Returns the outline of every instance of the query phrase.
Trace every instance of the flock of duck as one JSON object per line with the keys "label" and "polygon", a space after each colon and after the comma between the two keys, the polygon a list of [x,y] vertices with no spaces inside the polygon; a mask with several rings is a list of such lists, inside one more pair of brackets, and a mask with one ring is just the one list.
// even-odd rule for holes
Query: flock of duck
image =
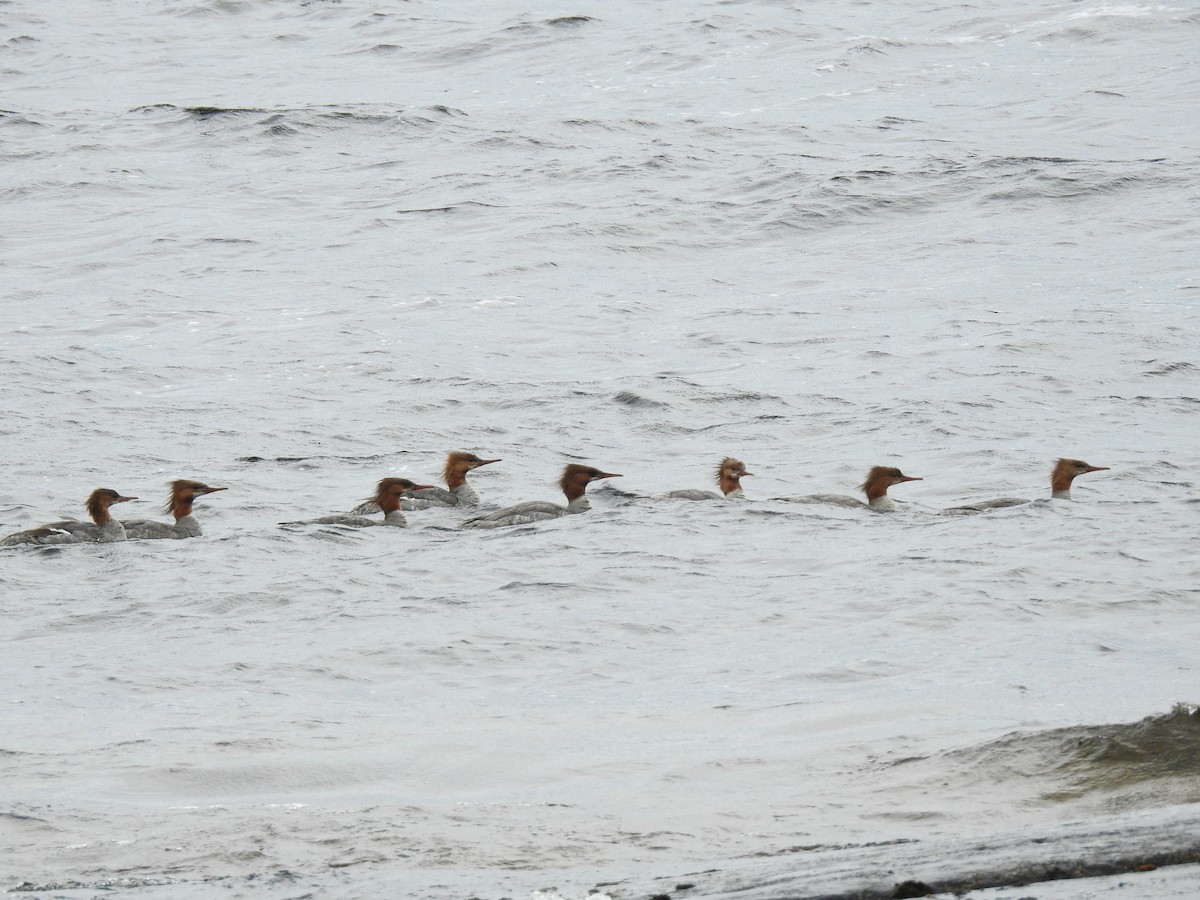
{"label": "flock of duck", "polygon": [[[192,509],[197,498],[223,490],[194,480],[174,480],[164,512],[173,515],[174,522],[147,519],[117,520],[110,511],[114,505],[138,499],[104,487],[94,490],[85,504],[92,521],[60,521],[12,534],[0,540],[0,546],[40,545],[190,538],[203,533]],[[375,494],[348,512],[299,521],[283,522],[282,526],[330,525],[347,527],[406,526],[404,512],[435,507],[479,507],[479,497],[466,479],[469,471],[501,461],[457,450],[449,454],[442,474],[447,488],[418,484],[406,478],[388,477],[379,480]],[[559,485],[568,502],[564,505],[541,501],[526,502],[467,519],[458,526],[465,529],[492,528],[526,524],[585,511],[590,508],[585,489],[592,482],[621,476],[578,463],[565,466]],[[874,466],[860,487],[867,500],[841,495],[817,494],[773,499],[789,502],[835,504],[888,512],[896,507],[887,490],[900,483],[923,480],[903,473],[896,467]],[[704,500],[744,500],[741,479],[752,474],[740,460],[729,457],[722,459],[715,472],[719,492],[703,490],[676,490],[654,495],[652,499]],[[1051,474],[1051,499],[1069,499],[1073,479],[1079,475],[1109,469],[1076,459],[1058,459]],[[943,510],[943,514],[969,514],[1031,502],[1027,499],[1001,498]]]}

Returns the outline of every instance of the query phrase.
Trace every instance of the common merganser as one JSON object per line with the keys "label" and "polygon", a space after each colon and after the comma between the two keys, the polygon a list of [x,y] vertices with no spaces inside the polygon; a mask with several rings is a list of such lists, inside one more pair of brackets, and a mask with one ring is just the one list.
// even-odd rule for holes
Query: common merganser
{"label": "common merganser", "polygon": [[[442,474],[449,490],[434,486],[423,486],[411,488],[401,500],[401,509],[409,511],[425,509],[436,506],[479,506],[479,497],[466,480],[467,473],[476,468],[501,461],[497,459],[486,460],[466,451],[452,451],[448,455]],[[382,511],[372,497],[350,511],[350,515],[369,515]]]}
{"label": "common merganser", "polygon": [[710,500],[716,499],[744,500],[745,496],[740,484],[740,478],[754,475],[747,471],[744,462],[727,456],[719,464],[716,470],[716,481],[721,490],[720,494],[710,491],[691,489],[675,490],[655,495],[655,499]]}
{"label": "common merganser", "polygon": [[[859,489],[863,491],[867,498],[866,506],[875,511],[892,511],[896,508],[894,502],[887,494],[888,488],[897,484],[924,479],[920,477],[905,476],[897,467],[876,466],[871,468]],[[825,503],[843,506],[860,507],[865,505],[855,497],[841,495],[816,494],[789,498],[779,498],[791,502],[814,503]]]}
{"label": "common merganser", "polygon": [[1079,475],[1097,471],[1109,470],[1109,467],[1093,466],[1083,461],[1070,459],[1060,458],[1051,473],[1051,481],[1052,499],[1071,499],[1071,489],[1074,478]]}
{"label": "common merganser", "polygon": [[[366,501],[350,513],[331,515],[309,520],[281,522],[284,526],[309,525],[338,525],[350,527],[363,527],[382,526],[405,527],[408,523],[401,510],[401,500],[406,491],[424,489],[429,486],[418,485],[406,478],[386,477],[378,482],[375,495]],[[378,520],[356,514],[357,510],[373,509],[384,513],[384,519]]]}
{"label": "common merganser", "polygon": [[[1056,461],[1050,477],[1051,489],[1051,499],[1071,500],[1071,489],[1074,478],[1079,475],[1097,471],[1109,470],[1109,467],[1093,466],[1081,460],[1061,458]],[[1027,499],[1006,497],[942,510],[947,514],[966,514],[1026,504],[1032,501]]]}
{"label": "common merganser", "polygon": [[480,501],[478,495],[466,480],[467,473],[476,468],[502,461],[498,459],[482,459],[475,454],[462,451],[449,452],[443,471],[443,478],[447,484],[448,490],[433,486],[414,489],[409,491],[403,501],[403,509],[422,509],[431,506],[478,506]]}
{"label": "common merganser", "polygon": [[541,501],[531,501],[496,511],[490,514],[467,520],[461,524],[460,528],[492,528],[530,523],[585,511],[591,507],[585,495],[587,485],[594,481],[621,476],[617,474],[603,472],[595,468],[578,464],[570,464],[565,467],[559,484],[568,501],[567,506]]}
{"label": "common merganser", "polygon": [[89,522],[73,520],[57,522],[9,535],[0,541],[0,546],[33,545],[49,545],[96,542],[115,542],[127,540],[125,526],[110,515],[110,507],[116,503],[132,501],[138,498],[123,496],[113,489],[99,488],[92,492],[85,505],[93,521]]}
{"label": "common merganser", "polygon": [[181,539],[195,537],[202,534],[199,522],[193,514],[193,503],[198,497],[227,489],[222,487],[210,487],[198,481],[186,479],[178,479],[170,483],[171,491],[163,511],[173,514],[175,519],[173,523],[162,522],[157,520],[142,520],[126,521],[125,528],[128,539],[133,540],[160,539]]}

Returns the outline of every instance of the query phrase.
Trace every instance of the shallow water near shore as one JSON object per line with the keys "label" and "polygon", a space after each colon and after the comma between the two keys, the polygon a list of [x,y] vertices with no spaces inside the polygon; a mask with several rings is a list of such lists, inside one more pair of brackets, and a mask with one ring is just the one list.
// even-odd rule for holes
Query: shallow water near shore
{"label": "shallow water near shore", "polygon": [[[1,552],[0,881],[38,895],[205,898],[218,892],[436,897],[670,893],[703,897],[760,884],[769,868],[864,851],[881,871],[915,844],[937,854],[1109,821],[1118,834],[1179,834],[1200,800],[1196,726],[1200,399],[1195,210],[1200,171],[1191,74],[1200,16],[1185,6],[1078,2],[1005,7],[757,3],[445,6],[185,1],[142,10],[69,3],[0,6],[7,90],[0,118],[5,203],[0,535],[71,516],[99,485],[141,497],[130,517],[154,517],[173,477],[228,487],[196,504],[202,538]],[[623,476],[593,487],[588,514],[488,533],[457,530],[463,511],[413,511],[407,530],[281,529],[275,523],[350,509],[387,474],[430,483],[457,447],[504,460],[471,476],[486,505],[556,498],[557,473],[576,460]],[[925,479],[895,487],[896,513],[786,502],[799,494],[851,493],[876,463]],[[652,501],[655,491],[707,487],[724,455],[746,461],[745,504]],[[1049,467],[1062,455],[1110,468],[1078,478],[1071,502],[1049,502]],[[1040,501],[976,516],[938,516],[943,508],[1003,495]]]}

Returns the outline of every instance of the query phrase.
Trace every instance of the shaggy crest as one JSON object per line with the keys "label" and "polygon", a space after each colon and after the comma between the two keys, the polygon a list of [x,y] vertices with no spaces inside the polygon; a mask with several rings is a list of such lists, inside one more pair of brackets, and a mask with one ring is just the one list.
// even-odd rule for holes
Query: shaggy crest
{"label": "shaggy crest", "polygon": [[725,457],[715,471],[717,485],[726,496],[740,488],[740,478],[754,474],[747,471],[744,462],[731,457]]}
{"label": "shaggy crest", "polygon": [[404,491],[415,489],[419,486],[407,478],[387,477],[378,481],[376,494],[365,502],[375,502],[385,514],[399,508],[401,497]]}
{"label": "shaggy crest", "polygon": [[465,473],[478,467],[501,461],[499,459],[485,460],[472,453],[461,451],[453,451],[448,456],[443,472],[443,480],[452,490],[465,482]]}
{"label": "shaggy crest", "polygon": [[870,502],[886,496],[888,488],[896,484],[912,481],[923,480],[919,477],[906,476],[896,467],[875,466],[869,471],[865,480],[859,489],[863,491]]}
{"label": "shaggy crest", "polygon": [[191,506],[197,496],[224,490],[224,488],[214,488],[198,481],[187,479],[178,479],[170,483],[171,493],[164,507],[164,512],[180,518],[190,513]]}
{"label": "shaggy crest", "polygon": [[726,474],[735,480],[747,474],[745,464],[741,461],[730,457],[726,457],[720,462],[715,471],[715,477],[719,486]]}
{"label": "shaggy crest", "polygon": [[900,469],[893,467],[875,466],[868,473],[863,483],[858,489],[868,494],[872,486],[886,481],[885,488],[905,478]]}
{"label": "shaggy crest", "polygon": [[108,511],[111,504],[138,499],[133,497],[124,497],[114,490],[101,488],[92,492],[85,505],[90,516],[96,523],[101,524],[110,518]]}

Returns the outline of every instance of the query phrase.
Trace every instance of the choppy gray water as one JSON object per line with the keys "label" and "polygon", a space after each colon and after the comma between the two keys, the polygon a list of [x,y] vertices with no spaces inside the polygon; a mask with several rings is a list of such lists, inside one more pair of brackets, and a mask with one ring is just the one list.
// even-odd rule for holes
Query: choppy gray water
{"label": "choppy gray water", "polygon": [[[1198,14],[1189,5],[1091,2],[984,4],[741,3],[471,4],[181,0],[150,4],[0,3],[3,320],[0,533],[76,514],[90,489],[106,485],[157,503],[169,477],[196,477],[230,489],[201,501],[202,539],[3,552],[0,879],[46,893],[124,885],[131,895],[519,896],[551,886],[569,898],[637,876],[707,887],[701,871],[745,872],[764,859],[821,868],[824,851],[870,846],[886,872],[889,847],[1018,833],[1136,813],[1156,826],[1194,816],[1200,790],[1194,747],[1200,634],[1196,470],[1200,464]],[[432,481],[454,447],[504,459],[473,479],[486,502],[555,499],[556,472],[576,458],[624,475],[587,515],[499,533],[457,532],[455,512],[413,512],[408,531],[279,530],[276,521],[348,509],[384,474]],[[892,515],[773,502],[770,497],[851,490],[876,462],[926,478],[893,490],[905,508]],[[958,519],[931,515],[947,505],[1002,495],[1043,497],[1057,455],[1112,467],[1077,481],[1074,500]],[[748,462],[747,505],[650,502],[631,495],[706,484],[724,454]]]}

